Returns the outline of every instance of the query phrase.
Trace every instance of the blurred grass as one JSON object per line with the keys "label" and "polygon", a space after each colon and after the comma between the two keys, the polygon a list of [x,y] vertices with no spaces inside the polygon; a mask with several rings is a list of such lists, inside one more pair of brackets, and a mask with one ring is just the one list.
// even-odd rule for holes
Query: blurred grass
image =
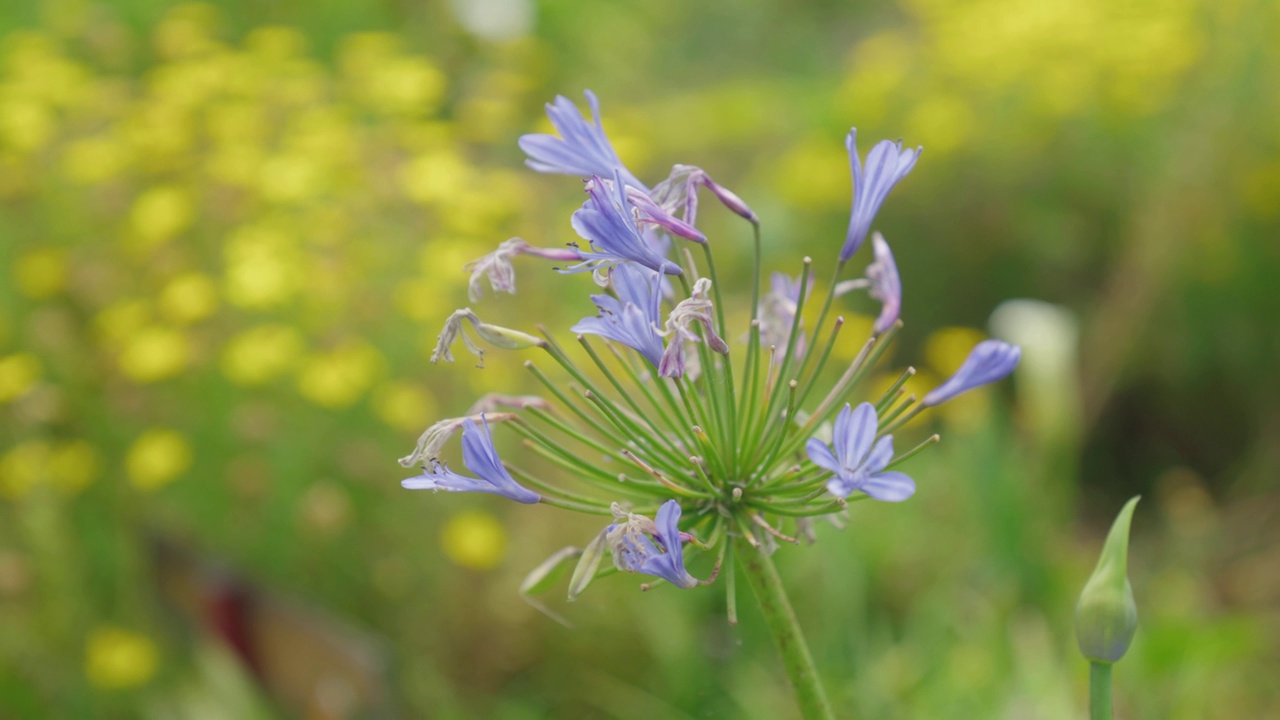
{"label": "blurred grass", "polygon": [[[1036,297],[1064,306],[1082,323],[1069,374],[1048,375],[1078,407],[1065,430],[1041,423],[1053,398],[1020,376],[1017,397],[981,395],[942,418],[946,441],[911,468],[923,492],[902,508],[857,508],[847,529],[823,528],[819,545],[778,554],[836,702],[862,717],[1080,717],[1086,670],[1075,654],[1070,612],[1113,511],[1132,492],[1143,492],[1131,561],[1143,626],[1115,681],[1122,717],[1266,717],[1280,710],[1271,682],[1280,660],[1275,376],[1280,178],[1279,13],[1273,3],[1160,0],[1127,3],[910,0],[882,9],[838,4],[539,3],[531,28],[503,40],[478,36],[441,3],[49,1],[0,7],[0,554],[0,710],[15,717],[197,716],[199,708],[262,707],[232,665],[173,621],[157,593],[148,537],[177,538],[258,583],[367,629],[389,646],[393,704],[409,717],[601,717],[790,717],[790,697],[744,590],[742,625],[726,626],[720,591],[638,593],[628,577],[600,582],[566,611],[578,629],[566,632],[516,599],[520,578],[554,549],[589,538],[593,521],[514,512],[481,498],[404,496],[393,462],[432,419],[461,411],[484,389],[521,390],[520,358],[492,355],[485,371],[425,363],[441,318],[465,300],[463,264],[514,233],[546,246],[568,240],[575,183],[523,172],[514,138],[542,125],[541,102],[593,87],[621,156],[643,177],[660,177],[671,162],[696,162],[749,201],[765,220],[768,264],[795,272],[801,254],[827,258],[843,234],[850,193],[843,132],[924,144],[924,161],[880,216],[905,278],[907,331],[894,364],[918,362],[922,384],[955,368],[959,346],[1003,298]],[[522,265],[521,295],[481,301],[501,323],[563,325],[591,312],[579,287]],[[708,211],[706,231],[719,243],[747,245],[740,228]],[[487,555],[456,552],[458,536],[489,547]],[[742,277],[745,251],[720,262]]]}

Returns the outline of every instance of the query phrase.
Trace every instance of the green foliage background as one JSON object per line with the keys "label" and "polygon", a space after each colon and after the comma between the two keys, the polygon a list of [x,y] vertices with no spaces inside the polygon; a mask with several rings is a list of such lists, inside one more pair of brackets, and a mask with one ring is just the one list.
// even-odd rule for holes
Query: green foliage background
{"label": "green foliage background", "polygon": [[[466,301],[464,264],[515,233],[543,246],[568,241],[577,181],[525,172],[515,138],[544,127],[542,102],[595,89],[616,147],[640,177],[661,178],[673,162],[698,164],[748,201],[764,219],[767,265],[796,273],[802,254],[827,263],[842,242],[851,186],[841,138],[855,124],[863,141],[900,136],[926,153],[878,218],[904,274],[906,330],[892,365],[917,364],[923,386],[952,370],[1002,299],[1037,298],[1065,307],[1080,329],[1062,364],[969,400],[937,420],[945,441],[911,466],[922,492],[901,507],[855,505],[848,528],[823,527],[815,547],[783,547],[776,555],[835,701],[852,717],[1081,718],[1087,671],[1075,651],[1070,615],[1110,519],[1126,497],[1141,492],[1130,564],[1142,625],[1115,677],[1120,718],[1263,717],[1280,714],[1280,529],[1280,381],[1280,291],[1280,8],[1263,0],[908,0],[882,5],[823,2],[362,2],[35,1],[0,5],[0,716],[24,717],[301,716],[310,702],[261,694],[218,646],[179,619],[159,593],[154,538],[177,544],[293,607],[365,631],[386,662],[371,674],[387,689],[368,717],[790,717],[789,692],[745,588],[739,627],[725,624],[723,588],[639,593],[632,577],[602,579],[573,605],[547,600],[576,625],[568,631],[521,602],[515,591],[526,572],[557,548],[589,539],[595,522],[482,498],[404,493],[395,461],[431,420],[460,413],[484,390],[529,390],[515,355],[492,354],[485,370],[426,363],[440,320]],[[521,295],[486,299],[476,306],[505,325],[562,327],[591,312],[585,288],[530,264],[519,266]],[[727,270],[745,280],[749,236],[733,219],[705,209],[707,235],[730,250]],[[466,8],[510,22],[506,37],[487,36],[464,22]]]}

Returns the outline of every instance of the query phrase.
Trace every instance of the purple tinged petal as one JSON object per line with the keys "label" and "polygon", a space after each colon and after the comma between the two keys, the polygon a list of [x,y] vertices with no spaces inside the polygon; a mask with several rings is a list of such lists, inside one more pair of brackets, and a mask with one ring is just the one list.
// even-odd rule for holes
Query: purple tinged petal
{"label": "purple tinged petal", "polygon": [[592,113],[592,122],[588,123],[574,103],[564,96],[559,96],[546,106],[547,115],[561,137],[545,134],[528,134],[519,138],[519,146],[529,157],[525,164],[539,172],[575,175],[585,177],[595,175],[611,178],[616,172],[629,185],[641,189],[646,189],[622,163],[604,131],[600,117],[599,104],[594,92],[584,91]]}
{"label": "purple tinged petal", "polygon": [[846,140],[853,178],[853,200],[848,232],[839,257],[841,262],[847,261],[861,246],[865,240],[880,207],[892,188],[912,170],[923,148],[903,150],[901,141],[895,142],[885,140],[876,144],[868,154],[865,169],[858,154],[856,144],[856,129],[852,129]]}
{"label": "purple tinged petal", "polygon": [[904,473],[892,471],[872,475],[866,479],[858,489],[874,499],[886,502],[901,502],[913,496],[916,489],[914,481]]}
{"label": "purple tinged petal", "polygon": [[611,276],[617,298],[607,295],[591,295],[599,311],[597,316],[585,318],[571,328],[571,332],[601,336],[620,343],[637,351],[656,367],[660,365],[664,353],[663,343],[657,329],[660,318],[660,286],[659,275],[632,263],[624,263],[614,267]]}
{"label": "purple tinged petal", "polygon": [[838,426],[833,437],[833,443],[838,457],[844,467],[852,469],[861,467],[875,437],[878,422],[875,407],[865,401],[854,409],[846,423],[842,435]]}
{"label": "purple tinged petal", "polygon": [[678,528],[678,521],[681,515],[681,508],[675,500],[668,500],[660,508],[654,521],[657,529],[656,537],[665,552],[661,554],[654,554],[645,559],[639,571],[663,578],[677,587],[688,589],[696,586],[699,582],[689,574],[684,567],[682,538]]}
{"label": "purple tinged petal", "polygon": [[584,262],[563,270],[568,273],[581,272],[629,261],[636,262],[657,272],[679,275],[683,271],[650,245],[637,225],[633,210],[634,204],[627,195],[620,175],[615,173],[613,182],[609,182],[598,176],[594,176],[586,181],[587,202],[571,216],[571,223],[577,233],[591,244],[591,251],[580,251]]}
{"label": "purple tinged petal", "polygon": [[758,224],[758,217],[745,202],[734,193],[726,188],[712,181],[704,172],[701,177],[702,184],[710,190],[728,209],[754,224]]}
{"label": "purple tinged petal", "polygon": [[409,489],[426,489],[462,492],[484,492],[499,495],[520,503],[531,504],[539,502],[540,496],[517,483],[503,465],[493,445],[491,431],[482,413],[483,430],[470,420],[464,424],[462,441],[464,465],[480,477],[474,478],[458,474],[441,465],[435,464],[429,468],[425,468],[422,475],[402,481],[402,487]]}
{"label": "purple tinged petal", "polygon": [[900,278],[892,252],[881,234],[877,231],[873,236],[874,261],[867,269],[866,274],[870,284],[869,295],[882,303],[882,309],[874,324],[874,332],[878,334],[883,333],[893,326],[900,316],[902,291]]}
{"label": "purple tinged petal", "polygon": [[809,458],[813,463],[819,467],[832,472],[839,472],[841,467],[838,461],[831,452],[828,446],[816,437],[811,437],[806,443],[806,451]]}
{"label": "purple tinged petal", "polygon": [[977,344],[953,376],[925,396],[922,405],[926,407],[936,406],[974,388],[1000,380],[1008,376],[1016,367],[1020,359],[1021,351],[1019,347],[997,340],[987,340]]}
{"label": "purple tinged petal", "polygon": [[891,461],[894,453],[892,436],[885,436],[876,442],[874,446],[861,466],[864,471],[871,474],[880,473]]}

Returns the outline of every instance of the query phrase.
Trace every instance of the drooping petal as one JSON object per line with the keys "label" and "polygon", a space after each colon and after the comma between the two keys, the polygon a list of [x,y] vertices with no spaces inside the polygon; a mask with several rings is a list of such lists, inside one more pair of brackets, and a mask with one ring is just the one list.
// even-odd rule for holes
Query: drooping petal
{"label": "drooping petal", "polygon": [[676,586],[685,589],[695,587],[699,582],[685,570],[683,558],[683,542],[678,527],[678,521],[681,515],[681,508],[675,500],[668,500],[660,508],[655,519],[657,529],[656,538],[662,545],[665,552],[648,557],[642,565],[641,572],[661,577]]}
{"label": "drooping petal", "polygon": [[961,366],[952,377],[926,395],[922,402],[923,407],[933,407],[974,388],[997,381],[1006,377],[1015,369],[1020,359],[1021,351],[1019,347],[997,340],[985,340],[976,345]]}
{"label": "drooping petal", "polygon": [[848,232],[839,257],[842,262],[847,261],[863,244],[879,209],[891,189],[912,170],[923,148],[903,150],[901,141],[895,142],[885,140],[876,144],[868,154],[865,169],[856,148],[856,129],[852,129],[846,139],[853,178],[853,200]]}

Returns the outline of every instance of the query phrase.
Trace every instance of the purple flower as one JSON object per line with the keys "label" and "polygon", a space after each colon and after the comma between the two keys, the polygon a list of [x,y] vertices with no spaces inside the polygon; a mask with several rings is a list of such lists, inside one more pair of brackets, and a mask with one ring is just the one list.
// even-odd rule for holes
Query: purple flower
{"label": "purple flower", "polygon": [[707,242],[706,236],[690,224],[677,218],[669,211],[655,202],[653,198],[646,192],[627,186],[627,195],[634,205],[638,212],[638,221],[662,228],[672,234],[703,244]]}
{"label": "purple flower", "polygon": [[597,335],[620,343],[640,352],[656,369],[662,360],[664,349],[657,325],[660,321],[660,284],[658,274],[633,263],[624,263],[614,267],[611,274],[615,297],[604,294],[590,296],[600,313],[596,316],[585,318],[570,329],[575,333]]}
{"label": "purple flower", "polygon": [[576,232],[590,243],[591,251],[580,251],[583,262],[565,269],[561,272],[574,272],[595,271],[597,282],[603,284],[604,277],[601,272],[612,266],[629,261],[638,263],[656,272],[677,275],[682,273],[681,268],[659,253],[645,238],[638,226],[633,203],[628,196],[620,176],[616,173],[611,184],[597,175],[586,180],[586,190],[590,198],[573,215],[571,221]]}
{"label": "purple flower", "polygon": [[484,430],[473,421],[464,423],[462,443],[464,466],[480,477],[476,478],[455,473],[442,463],[432,460],[429,467],[425,467],[422,475],[403,480],[402,487],[413,490],[421,489],[442,490],[453,492],[483,492],[499,495],[523,504],[532,504],[541,501],[539,495],[516,483],[504,466],[493,445],[492,433],[483,413],[480,417]]}
{"label": "purple flower", "polygon": [[847,261],[858,250],[865,240],[877,212],[890,190],[911,171],[923,148],[903,150],[901,141],[895,142],[885,140],[876,144],[868,154],[865,169],[862,164],[856,148],[856,129],[852,129],[847,137],[846,144],[849,152],[853,179],[853,204],[847,237],[839,257],[841,262]]}
{"label": "purple flower", "polygon": [[613,177],[616,172],[627,185],[643,190],[648,189],[628,171],[621,161],[604,132],[600,118],[599,103],[594,93],[587,89],[584,93],[591,108],[593,123],[588,123],[571,100],[563,96],[557,96],[554,102],[546,105],[546,113],[561,137],[545,134],[526,134],[519,139],[519,147],[530,157],[525,161],[529,167],[539,172],[575,175],[586,178],[590,176]]}
{"label": "purple flower", "polygon": [[[687,536],[679,531],[678,522],[682,512],[678,502],[669,499],[660,507],[654,521],[642,516],[615,511],[619,521],[612,524],[606,528],[606,540],[611,550],[616,567],[625,572],[642,573],[659,577],[678,587],[686,589],[697,586],[700,582],[688,573],[684,566],[683,543]],[[653,541],[645,534],[652,535]]]}
{"label": "purple flower", "polygon": [[976,345],[961,366],[952,377],[926,395],[921,403],[925,408],[938,405],[976,387],[1000,380],[1012,373],[1020,359],[1021,351],[1019,347],[997,340],[985,340]]}
{"label": "purple flower", "polygon": [[875,409],[870,403],[864,402],[853,410],[847,403],[835,421],[831,449],[815,436],[807,441],[806,448],[809,458],[814,464],[836,474],[828,481],[827,488],[832,494],[844,498],[859,490],[874,499],[891,502],[901,502],[915,493],[915,482],[902,472],[885,471],[893,456],[892,436],[885,436],[873,444],[877,432],[878,420]]}
{"label": "purple flower", "polygon": [[878,334],[886,331],[896,322],[900,314],[902,289],[899,274],[891,250],[881,234],[877,232],[872,236],[874,256],[874,262],[866,268],[866,277],[869,282],[869,295],[882,303],[882,309],[874,325],[874,332]]}

